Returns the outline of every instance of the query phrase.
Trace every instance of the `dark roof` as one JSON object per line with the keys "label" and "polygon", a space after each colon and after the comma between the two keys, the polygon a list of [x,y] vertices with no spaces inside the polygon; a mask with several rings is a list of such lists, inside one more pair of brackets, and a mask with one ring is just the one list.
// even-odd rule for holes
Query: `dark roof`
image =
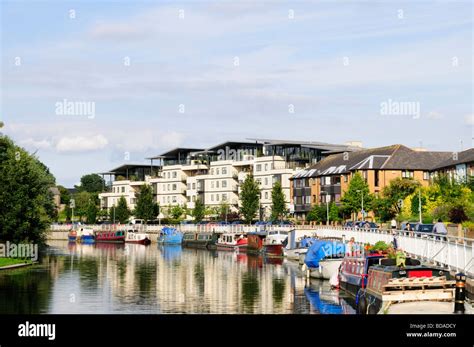
{"label": "dark roof", "polygon": [[431,171],[442,161],[446,159],[450,154],[449,152],[418,152],[402,145],[394,145],[390,146],[361,150],[348,153],[340,153],[329,156],[305,170],[299,171],[292,178],[305,177],[315,177],[336,174],[342,174],[357,170],[368,170],[372,169],[393,170],[422,170]]}
{"label": "dark roof", "polygon": [[[474,148],[471,148],[464,151],[457,153],[457,156],[453,155],[456,153],[451,153],[448,159],[444,160],[440,164],[436,166],[436,169],[440,169],[449,167],[461,164],[472,162],[474,162]],[[457,157],[457,160],[454,159]]]}
{"label": "dark roof", "polygon": [[254,141],[227,141],[211,147],[207,148],[206,151],[211,152],[222,148],[228,146],[228,147],[243,146],[249,146],[262,147],[263,145]]}
{"label": "dark roof", "polygon": [[127,168],[129,171],[130,169],[139,168],[149,168],[154,167],[152,168],[157,169],[161,167],[162,166],[157,165],[143,164],[124,164],[107,172],[97,173],[100,174],[114,174],[126,172]]}
{"label": "dark roof", "polygon": [[362,148],[347,145],[337,144],[332,144],[323,142],[313,141],[303,141],[287,140],[265,139],[251,139],[260,142],[266,145],[275,146],[289,146],[287,147],[296,146],[311,148],[320,149],[324,151],[324,153],[338,153],[348,151],[360,150]]}
{"label": "dark roof", "polygon": [[177,158],[179,153],[180,154],[188,154],[190,153],[203,151],[203,149],[201,148],[186,148],[178,147],[173,149],[153,157],[145,158],[148,159],[170,159]]}

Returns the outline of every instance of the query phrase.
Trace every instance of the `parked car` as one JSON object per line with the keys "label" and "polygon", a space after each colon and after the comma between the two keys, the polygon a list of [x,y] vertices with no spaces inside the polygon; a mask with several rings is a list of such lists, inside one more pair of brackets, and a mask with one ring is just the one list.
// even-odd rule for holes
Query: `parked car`
{"label": "parked car", "polygon": [[354,226],[354,222],[352,221],[347,221],[344,225],[344,227],[349,228],[353,228]]}
{"label": "parked car", "polygon": [[243,224],[243,222],[238,220],[236,221],[234,221],[230,224],[235,225],[239,225]]}
{"label": "parked car", "polygon": [[220,221],[216,224],[219,225],[229,225],[232,224],[227,221]]}
{"label": "parked car", "polygon": [[[430,234],[434,234],[433,233],[434,224],[425,224],[417,223],[415,227],[415,232],[420,233]],[[420,237],[422,236],[419,234],[416,235]]]}
{"label": "parked car", "polygon": [[294,223],[291,221],[284,220],[278,223],[280,224],[278,225],[283,226],[294,226]]}

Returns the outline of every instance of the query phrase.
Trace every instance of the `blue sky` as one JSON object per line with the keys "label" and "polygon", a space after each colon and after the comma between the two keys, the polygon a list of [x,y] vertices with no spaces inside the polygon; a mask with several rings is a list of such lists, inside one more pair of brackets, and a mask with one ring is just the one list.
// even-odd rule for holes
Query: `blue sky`
{"label": "blue sky", "polygon": [[[227,140],[242,140],[255,137],[340,143],[357,139],[367,147],[400,143],[413,147],[422,145],[428,149],[455,151],[472,146],[473,130],[473,76],[472,63],[473,41],[473,5],[471,1],[299,1],[242,2],[224,1],[175,2],[141,1],[1,1],[2,61],[0,118],[5,122],[4,132],[30,151],[36,151],[39,158],[49,166],[60,184],[72,187],[85,173],[106,171],[125,162],[145,162],[144,158],[177,146],[205,147]],[[55,103],[65,100],[95,102],[95,117],[55,114]],[[420,103],[420,118],[409,115],[381,115],[380,104],[389,100]],[[130,58],[130,66],[123,65],[126,57]],[[75,18],[70,18],[70,10],[75,10]],[[184,105],[184,113],[179,112],[179,105]],[[289,113],[289,105],[293,105],[294,113]]]}

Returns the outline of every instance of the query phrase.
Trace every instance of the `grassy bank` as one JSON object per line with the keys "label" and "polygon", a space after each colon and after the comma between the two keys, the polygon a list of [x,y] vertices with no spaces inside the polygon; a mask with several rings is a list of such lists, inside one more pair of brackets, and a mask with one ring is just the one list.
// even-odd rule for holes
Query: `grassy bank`
{"label": "grassy bank", "polygon": [[31,260],[27,259],[11,258],[0,258],[0,268],[6,266],[14,265],[18,264],[31,263]]}

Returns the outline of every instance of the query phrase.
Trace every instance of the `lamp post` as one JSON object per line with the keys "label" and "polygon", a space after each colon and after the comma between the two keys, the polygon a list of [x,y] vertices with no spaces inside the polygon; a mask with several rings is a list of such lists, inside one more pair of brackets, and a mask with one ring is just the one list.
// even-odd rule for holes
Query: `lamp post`
{"label": "lamp post", "polygon": [[364,205],[364,197],[363,190],[358,190],[356,191],[361,193],[361,202],[362,212],[361,210],[362,216],[362,220],[365,220]]}
{"label": "lamp post", "polygon": [[420,186],[419,193],[419,221],[421,225],[422,222],[422,209],[421,194],[421,188]]}

